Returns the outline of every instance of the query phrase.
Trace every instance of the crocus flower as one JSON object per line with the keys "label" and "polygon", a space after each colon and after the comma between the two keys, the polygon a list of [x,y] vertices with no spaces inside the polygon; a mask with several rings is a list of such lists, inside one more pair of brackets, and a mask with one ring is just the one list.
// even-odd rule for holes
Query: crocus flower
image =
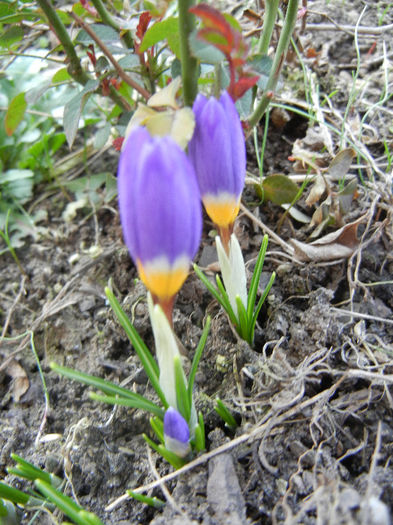
{"label": "crocus flower", "polygon": [[228,245],[234,222],[239,211],[240,199],[244,184],[246,168],[246,160],[245,141],[239,116],[232,100],[227,92],[223,92],[219,99],[207,98],[200,93],[197,97],[193,106],[196,124],[194,133],[189,145],[189,155],[195,168],[202,199],[207,213],[219,230],[225,247]]}
{"label": "crocus flower", "polygon": [[170,137],[152,137],[144,127],[136,127],[130,132],[120,157],[118,172],[118,187],[120,215],[125,242],[138,270],[141,279],[151,293],[155,302],[160,304],[170,320],[175,295],[187,277],[189,265],[199,246],[202,225],[200,196],[193,168],[185,153]]}
{"label": "crocus flower", "polygon": [[169,407],[166,412],[164,418],[164,433],[165,447],[170,451],[183,458],[190,452],[190,445],[189,441],[190,437],[190,433],[188,425],[186,421],[178,411],[172,407]]}

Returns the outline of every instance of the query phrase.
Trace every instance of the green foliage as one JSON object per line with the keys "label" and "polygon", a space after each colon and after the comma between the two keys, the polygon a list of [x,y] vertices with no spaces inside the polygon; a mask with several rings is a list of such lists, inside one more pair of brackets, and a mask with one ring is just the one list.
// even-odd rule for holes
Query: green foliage
{"label": "green foliage", "polygon": [[213,296],[225,310],[228,315],[229,319],[234,326],[240,337],[252,345],[254,340],[255,327],[259,313],[275,279],[275,273],[273,272],[268,283],[256,305],[256,299],[268,243],[268,236],[265,235],[260,249],[248,292],[247,305],[246,309],[238,295],[236,299],[238,314],[234,312],[227,293],[221,280],[217,274],[216,279],[217,288],[213,285],[196,264],[194,264],[194,270],[198,276]]}
{"label": "green foliage", "polygon": [[78,525],[104,525],[104,523],[94,514],[85,510],[72,499],[64,494],[61,490],[63,486],[63,480],[37,467],[16,454],[11,454],[12,459],[16,462],[16,466],[7,469],[9,473],[14,475],[20,478],[34,482],[34,486],[39,492],[31,492],[27,493],[13,487],[0,481],[0,525],[11,525],[20,523],[20,519],[16,516],[15,505],[21,506],[26,510],[37,510],[37,508],[44,508],[53,511],[54,506],[69,517],[72,521]]}
{"label": "green foliage", "polygon": [[[159,399],[163,405],[163,409],[145,397],[130,391],[109,381],[52,363],[50,365],[54,371],[68,378],[93,387],[99,390],[104,394],[91,393],[90,397],[94,400],[114,405],[119,405],[144,410],[154,415],[150,420],[151,426],[160,443],[158,445],[147,436],[144,436],[145,440],[175,468],[180,468],[186,461],[165,448],[163,434],[163,420],[165,411],[169,406],[159,382],[160,371],[157,363],[152,354],[141,338],[111,290],[107,287],[105,291],[107,298],[120,324],[125,331],[139,358],[150,381]],[[173,364],[175,372],[176,394],[179,411],[188,423],[193,419],[193,405],[192,396],[195,377],[198,366],[207,338],[211,321],[208,316],[199,343],[194,356],[188,381],[185,378],[180,359],[176,356]],[[192,430],[196,433],[193,442],[195,451],[202,451],[205,447],[205,440],[203,418],[201,414]]]}
{"label": "green foliage", "polygon": [[217,398],[216,401],[215,410],[228,427],[232,429],[236,429],[238,425],[235,418],[234,417],[229,410],[222,401],[221,399]]}

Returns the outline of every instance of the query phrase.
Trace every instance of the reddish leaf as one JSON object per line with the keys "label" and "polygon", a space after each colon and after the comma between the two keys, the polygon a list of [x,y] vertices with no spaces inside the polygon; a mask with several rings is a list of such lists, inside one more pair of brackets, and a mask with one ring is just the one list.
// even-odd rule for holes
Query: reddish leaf
{"label": "reddish leaf", "polygon": [[230,93],[230,94],[234,100],[236,100],[242,97],[248,89],[252,88],[257,82],[259,78],[259,76],[255,76],[251,77],[243,76],[235,83],[234,88],[234,94]]}
{"label": "reddish leaf", "polygon": [[87,47],[89,47],[89,51],[87,51],[87,55],[88,55],[91,62],[94,67],[96,66],[96,62],[97,62],[94,48],[93,44],[91,44]]}
{"label": "reddish leaf", "polygon": [[146,11],[141,14],[139,18],[139,22],[136,31],[136,36],[142,41],[143,37],[147,30],[148,26],[149,23],[152,17],[149,11]]}
{"label": "reddish leaf", "polygon": [[114,139],[112,144],[116,151],[121,151],[124,140],[124,137],[116,137],[118,138]]}
{"label": "reddish leaf", "polygon": [[90,4],[87,0],[80,0],[80,3],[84,9],[86,9],[92,16],[96,18],[98,15],[98,13],[96,9],[92,6]]}
{"label": "reddish leaf", "polygon": [[202,3],[189,9],[190,12],[202,19],[203,22],[206,27],[215,29],[216,31],[221,33],[229,42],[233,35],[233,30],[230,25],[225,19],[223,15],[216,9],[206,4]]}

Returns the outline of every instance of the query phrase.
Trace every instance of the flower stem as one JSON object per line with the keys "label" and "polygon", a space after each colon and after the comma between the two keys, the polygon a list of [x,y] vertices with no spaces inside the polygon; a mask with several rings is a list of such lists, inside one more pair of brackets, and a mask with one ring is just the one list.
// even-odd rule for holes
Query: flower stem
{"label": "flower stem", "polygon": [[195,27],[195,17],[189,12],[189,8],[195,4],[195,0],[178,0],[179,22],[180,47],[181,63],[181,70],[184,102],[186,106],[192,106],[192,105],[197,93],[198,69],[198,64],[196,59],[191,55],[189,45],[189,36]]}
{"label": "flower stem", "polygon": [[75,51],[74,46],[64,25],[60,18],[51,4],[50,0],[37,0],[38,3],[45,15],[51,28],[61,43],[69,60],[68,72],[78,83],[85,85],[91,78],[82,67],[79,59]]}
{"label": "flower stem", "polygon": [[268,106],[271,100],[278,81],[281,70],[290,41],[296,21],[299,0],[289,0],[287,11],[280,37],[277,47],[271,70],[267,84],[263,95],[254,111],[248,120],[248,122],[250,129],[256,125],[262,117]]}
{"label": "flower stem", "polygon": [[257,53],[267,55],[274,27],[275,22],[277,15],[279,0],[266,0],[265,5],[265,11],[264,18],[263,27],[258,45]]}

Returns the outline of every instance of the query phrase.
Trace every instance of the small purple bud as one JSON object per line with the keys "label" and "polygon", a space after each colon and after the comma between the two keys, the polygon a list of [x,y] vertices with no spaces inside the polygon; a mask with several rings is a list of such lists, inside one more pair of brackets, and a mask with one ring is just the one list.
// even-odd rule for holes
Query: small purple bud
{"label": "small purple bud", "polygon": [[193,106],[196,124],[194,134],[189,144],[189,156],[195,169],[202,199],[208,214],[215,224],[221,228],[229,228],[233,225],[239,209],[240,199],[244,184],[246,169],[246,156],[245,141],[240,119],[233,101],[227,92],[223,92],[218,100],[213,97],[208,99],[202,94],[198,95]]}
{"label": "small purple bud", "polygon": [[188,425],[186,421],[178,411],[172,407],[169,407],[166,412],[164,418],[164,431],[165,447],[170,451],[183,458],[189,453],[190,449],[189,438],[190,440],[190,433]]}

